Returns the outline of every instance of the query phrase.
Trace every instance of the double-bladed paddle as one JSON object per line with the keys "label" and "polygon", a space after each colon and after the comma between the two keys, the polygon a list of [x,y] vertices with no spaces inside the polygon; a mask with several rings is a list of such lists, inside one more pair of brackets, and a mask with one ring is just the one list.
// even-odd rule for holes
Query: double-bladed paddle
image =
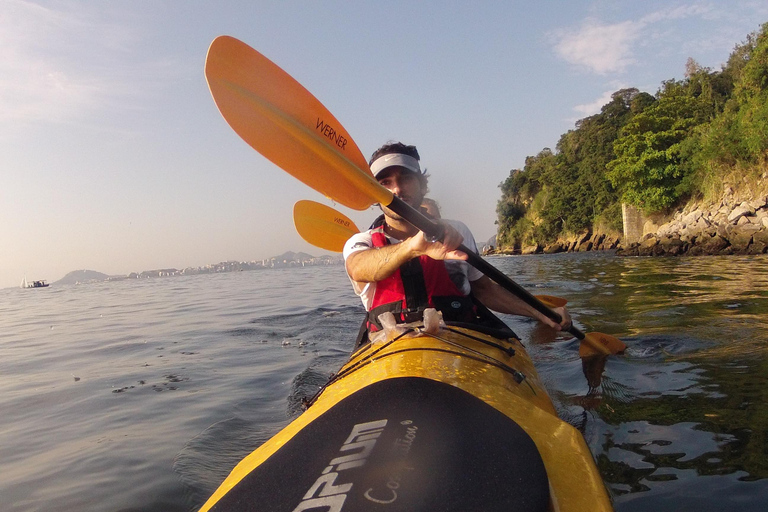
{"label": "double-bladed paddle", "polygon": [[[250,145],[264,156],[290,174],[322,194],[352,209],[363,210],[377,203],[385,205],[430,237],[439,238],[442,230],[440,226],[394,195],[375,180],[363,155],[348,133],[328,110],[308,91],[282,69],[255,50],[235,38],[221,35],[212,42],[206,60],[205,73],[213,98],[225,120]],[[469,263],[504,288],[558,324],[561,317],[478,255],[462,245],[457,249],[467,254]],[[627,346],[614,336],[598,333],[585,334],[573,325],[567,330],[582,341],[579,352],[583,356],[598,353],[610,354],[622,352]]]}
{"label": "double-bladed paddle", "polygon": [[[360,231],[353,221],[340,212],[330,207],[314,201],[306,200],[301,200],[295,203],[293,213],[294,224],[299,235],[307,242],[317,247],[334,252],[342,252],[345,244],[348,239]],[[536,298],[551,308],[562,307],[567,304],[567,299],[549,295],[535,295]]]}
{"label": "double-bladed paddle", "polygon": [[293,213],[294,224],[297,231],[304,240],[317,247],[334,252],[342,252],[346,241],[352,236],[360,232],[354,222],[343,214],[323,204],[307,200],[302,200],[295,203]]}

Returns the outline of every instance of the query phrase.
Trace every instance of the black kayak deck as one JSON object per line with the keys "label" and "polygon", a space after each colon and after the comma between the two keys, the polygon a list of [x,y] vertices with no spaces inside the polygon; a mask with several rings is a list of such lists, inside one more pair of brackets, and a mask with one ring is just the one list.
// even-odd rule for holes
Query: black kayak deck
{"label": "black kayak deck", "polygon": [[297,512],[301,511],[320,512],[390,512],[547,511],[549,502],[549,485],[543,461],[529,435],[511,419],[476,397],[454,386],[424,378],[405,377],[384,380],[368,386],[341,401],[304,428],[240,481],[210,509],[217,512]]}

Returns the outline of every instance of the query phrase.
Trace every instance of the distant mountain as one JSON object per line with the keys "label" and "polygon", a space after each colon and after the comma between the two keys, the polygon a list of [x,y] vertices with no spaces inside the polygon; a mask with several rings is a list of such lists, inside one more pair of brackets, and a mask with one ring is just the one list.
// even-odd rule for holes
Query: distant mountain
{"label": "distant mountain", "polygon": [[51,284],[59,285],[80,284],[117,280],[201,274],[261,269],[275,267],[283,267],[311,265],[323,265],[336,264],[343,261],[341,255],[325,255],[316,257],[306,253],[289,251],[265,260],[246,262],[229,261],[197,268],[187,268],[183,270],[178,270],[174,268],[152,270],[139,273],[134,272],[128,275],[111,276],[100,272],[89,270],[78,270],[70,272],[61,279]]}
{"label": "distant mountain", "polygon": [[77,270],[68,273],[61,279],[52,284],[58,285],[69,284],[86,283],[104,281],[110,277],[106,274],[90,270]]}
{"label": "distant mountain", "polygon": [[279,262],[307,262],[313,260],[315,257],[306,253],[300,252],[296,253],[291,251],[289,251],[270,259]]}

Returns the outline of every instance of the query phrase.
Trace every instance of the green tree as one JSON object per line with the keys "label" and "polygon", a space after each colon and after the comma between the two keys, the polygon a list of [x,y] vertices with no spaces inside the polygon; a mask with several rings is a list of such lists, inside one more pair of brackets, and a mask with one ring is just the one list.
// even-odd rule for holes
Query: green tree
{"label": "green tree", "polygon": [[533,224],[524,218],[535,198],[541,191],[544,185],[543,178],[549,174],[549,168],[555,165],[555,156],[549,148],[544,148],[538,155],[526,158],[524,170],[515,169],[511,171],[509,177],[499,185],[502,191],[502,196],[497,205],[498,224],[497,235],[499,244],[518,248],[524,241],[528,241]]}
{"label": "green tree", "polygon": [[690,192],[690,182],[685,179],[689,167],[685,161],[684,142],[694,127],[710,120],[716,111],[719,100],[715,101],[718,94],[712,92],[711,81],[704,77],[709,75],[708,69],[697,73],[697,80],[673,81],[664,82],[657,101],[635,116],[629,121],[614,144],[616,158],[607,164],[607,177],[615,187],[621,191],[623,201],[641,207],[647,211],[659,211],[672,205],[681,197]]}
{"label": "green tree", "polygon": [[632,88],[617,91],[599,113],[578,121],[574,129],[560,136],[555,153],[546,148],[536,156],[527,158],[523,170],[515,169],[501,186],[502,196],[497,208],[500,244],[518,245],[534,241],[546,242],[566,233],[580,232],[600,224],[620,229],[620,202],[627,202],[651,211],[663,210],[690,195],[717,188],[707,184],[720,183],[731,172],[760,172],[768,157],[768,27],[768,23],[735,48],[721,71],[714,71],[689,58],[685,68],[685,80],[665,80],[655,96]]}
{"label": "green tree", "polygon": [[[597,219],[605,213],[620,197],[610,181],[605,177],[606,164],[615,158],[613,144],[622,128],[633,115],[633,108],[642,109],[644,96],[635,88],[620,90],[614,93],[610,102],[602,107],[601,112],[577,122],[576,128],[563,135],[558,144],[558,164],[555,171],[548,176],[548,183],[552,188],[546,207],[542,212],[543,219],[548,223],[557,227],[559,231],[582,232],[591,228]],[[620,225],[620,219],[613,219],[609,224]]]}
{"label": "green tree", "polygon": [[738,166],[746,167],[760,163],[765,160],[768,147],[768,23],[763,25],[760,32],[750,34],[745,42],[735,48],[722,72],[723,80],[727,79],[731,81],[731,94],[725,103],[723,111],[708,125],[699,130],[697,144],[689,150],[696,169],[703,174],[709,174],[709,181],[718,181],[717,174]]}
{"label": "green tree", "polygon": [[528,157],[523,170],[513,170],[501,185],[502,197],[497,207],[499,244],[517,247],[532,242],[546,243],[563,234],[581,232],[591,229],[598,219],[609,219],[606,223],[615,229],[621,229],[620,211],[617,207],[619,196],[605,174],[606,164],[615,158],[613,144],[622,126],[637,112],[641,112],[656,100],[652,96],[632,88],[618,91],[612,95],[612,100],[602,108],[600,113],[578,121],[575,128],[560,137],[555,154],[548,147],[534,157]]}
{"label": "green tree", "polygon": [[736,84],[734,92],[735,99],[738,103],[737,130],[742,136],[748,162],[753,163],[759,162],[765,158],[765,154],[768,149],[768,22],[755,37],[755,43],[748,60],[743,69],[740,79]]}

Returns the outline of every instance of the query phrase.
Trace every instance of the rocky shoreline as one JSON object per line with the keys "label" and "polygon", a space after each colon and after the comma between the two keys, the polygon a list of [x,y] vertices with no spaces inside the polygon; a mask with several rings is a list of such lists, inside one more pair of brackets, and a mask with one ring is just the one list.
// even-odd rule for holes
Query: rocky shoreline
{"label": "rocky shoreline", "polygon": [[582,234],[573,236],[565,240],[560,240],[551,244],[536,244],[522,247],[520,250],[512,250],[504,248],[485,250],[483,254],[525,255],[536,254],[551,254],[565,252],[580,252],[602,250],[615,250],[621,248],[621,237],[617,235],[613,235],[602,233],[594,233],[588,232]]}
{"label": "rocky shoreline", "polygon": [[623,245],[617,249],[617,255],[630,256],[726,255],[736,254],[745,255],[756,255],[768,252],[768,195],[749,201],[735,202],[731,196],[726,196],[718,203],[710,205],[690,205],[681,211],[676,212],[671,220],[659,226],[655,226],[652,221],[644,228],[644,232],[648,231],[639,242]]}
{"label": "rocky shoreline", "polygon": [[670,216],[651,218],[645,222],[642,238],[638,242],[625,243],[620,235],[589,232],[547,245],[539,244],[526,246],[514,251],[502,248],[492,252],[499,254],[551,254],[563,252],[580,252],[596,250],[615,250],[618,256],[741,255],[755,255],[768,253],[768,195],[746,201],[737,200],[728,190],[722,200],[714,204],[690,204]]}

